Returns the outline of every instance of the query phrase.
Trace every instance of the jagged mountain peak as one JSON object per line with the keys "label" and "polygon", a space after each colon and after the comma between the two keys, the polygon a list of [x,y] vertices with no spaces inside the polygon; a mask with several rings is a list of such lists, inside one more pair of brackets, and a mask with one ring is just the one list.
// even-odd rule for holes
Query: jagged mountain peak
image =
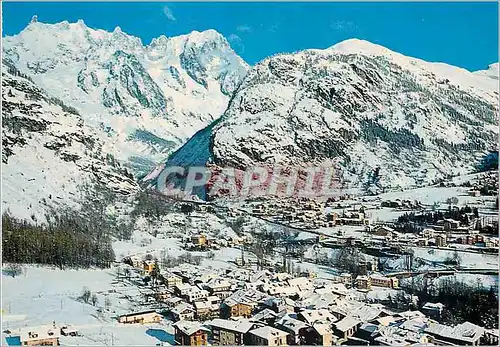
{"label": "jagged mountain peak", "polygon": [[217,31],[213,29],[209,29],[201,31],[194,30],[185,36],[192,42],[203,43],[204,43],[208,41],[220,41],[226,43],[227,43],[227,40]]}
{"label": "jagged mountain peak", "polygon": [[77,22],[71,23],[67,20],[56,23],[46,23],[38,21],[36,14],[34,17],[26,27],[21,33],[24,31],[34,31],[39,30],[43,31],[52,30],[61,30],[68,31],[82,29],[89,29],[81,18]]}
{"label": "jagged mountain peak", "polygon": [[[332,60],[349,60],[351,64],[358,62],[362,64],[371,61],[377,64],[382,63],[390,70],[392,66],[403,69],[418,77],[419,82],[427,86],[445,83],[472,94],[488,102],[495,102],[498,98],[498,82],[490,75],[496,75],[494,66],[486,72],[471,72],[463,68],[443,63],[430,62],[393,51],[385,47],[365,40],[355,39],[350,39],[338,43],[326,49],[308,49],[293,53],[282,53],[267,58],[257,64],[255,69],[250,70],[250,74],[260,69],[266,69],[269,64],[273,66],[282,65],[299,66],[309,66],[311,62],[315,62],[316,66],[322,66],[322,69],[328,69]],[[248,78],[242,83],[245,84]]]}
{"label": "jagged mountain peak", "polygon": [[229,44],[222,34],[213,29],[209,29],[204,31],[197,31],[195,30],[187,34],[177,36],[169,37],[165,35],[161,35],[157,38],[153,38],[151,42],[148,46],[150,48],[161,47],[175,42],[179,42],[183,45],[189,42],[190,44],[197,45],[201,45],[210,42],[217,42],[221,44],[230,48]]}
{"label": "jagged mountain peak", "polygon": [[137,173],[141,173],[156,162],[162,159],[191,136],[223,113],[230,95],[236,89],[248,69],[248,65],[233,51],[225,38],[215,30],[195,31],[188,34],[174,37],[160,36],[145,47],[139,38],[128,34],[118,27],[111,32],[87,27],[83,22],[71,23],[67,21],[55,24],[32,23],[19,34],[3,38],[3,55],[22,72],[32,77],[38,85],[76,109],[100,131],[104,131],[120,150],[116,155],[119,159],[131,162]]}
{"label": "jagged mountain peak", "polygon": [[[14,51],[18,55],[20,50],[28,51],[31,56],[31,61],[35,58],[43,59],[47,57],[54,59],[64,60],[65,56],[64,52],[70,49],[78,52],[79,56],[92,45],[104,40],[111,35],[107,32],[90,28],[81,20],[78,21],[72,24],[66,21],[53,24],[37,21],[33,21],[26,26],[19,34],[2,38],[3,43],[8,46],[8,51]],[[38,43],[43,42],[43,45]]]}

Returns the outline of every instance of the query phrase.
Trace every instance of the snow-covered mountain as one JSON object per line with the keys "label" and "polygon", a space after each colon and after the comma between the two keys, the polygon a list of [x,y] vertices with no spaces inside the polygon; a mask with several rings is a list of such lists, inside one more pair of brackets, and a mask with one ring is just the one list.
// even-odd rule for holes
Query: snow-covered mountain
{"label": "snow-covered mountain", "polygon": [[242,169],[256,163],[276,164],[299,167],[310,165],[329,165],[334,162],[340,163],[346,185],[359,186],[376,167],[380,167],[381,185],[388,187],[417,185],[447,176],[471,171],[478,158],[489,150],[496,149],[498,133],[498,80],[492,77],[499,64],[491,66],[489,72],[473,73],[460,68],[440,63],[431,63],[405,56],[369,42],[353,39],[342,42],[324,50],[307,50],[292,54],[282,54],[267,58],[249,70],[240,87],[235,94],[222,118],[197,134],[172,156],[167,164],[193,165],[208,162],[224,167],[228,166]]}
{"label": "snow-covered mountain", "polygon": [[499,64],[498,62],[490,65],[489,66],[487,70],[482,70],[474,72],[476,74],[481,76],[485,76],[498,80],[499,78],[500,71],[499,68]]}
{"label": "snow-covered mountain", "polygon": [[108,152],[104,150],[104,138],[99,137],[91,126],[90,128],[77,111],[58,99],[49,95],[33,83],[30,78],[4,62],[2,69],[2,144],[3,148],[2,159],[2,210],[9,210],[14,216],[27,219],[33,218],[39,221],[44,220],[46,214],[53,208],[77,207],[85,187],[100,183],[119,195],[129,195],[137,191],[138,187],[132,174],[125,168]]}
{"label": "snow-covered mountain", "polygon": [[143,45],[140,39],[126,34],[118,27],[112,32],[90,29],[81,20],[76,23],[43,24],[34,20],[18,35],[2,38],[4,58],[33,79],[37,85],[79,112],[88,124],[98,131],[107,135],[107,151],[115,150],[114,154],[118,160],[128,162],[137,174],[146,171],[156,162],[178,147],[197,131],[203,128],[224,112],[230,96],[246,73],[248,66],[231,48],[226,39],[214,30],[210,30],[169,38],[162,36],[153,40],[149,45]]}

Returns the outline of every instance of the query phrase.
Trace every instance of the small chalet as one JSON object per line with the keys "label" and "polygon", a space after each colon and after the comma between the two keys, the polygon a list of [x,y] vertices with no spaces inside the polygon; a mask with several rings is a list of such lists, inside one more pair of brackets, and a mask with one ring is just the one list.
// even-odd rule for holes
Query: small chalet
{"label": "small chalet", "polygon": [[269,326],[265,326],[249,331],[251,345],[266,346],[287,346],[287,339],[288,333],[278,329]]}
{"label": "small chalet", "polygon": [[163,317],[154,310],[148,310],[150,311],[145,311],[133,313],[122,315],[118,318],[119,323],[131,324],[138,323],[142,324],[147,323],[157,323],[161,321]]}
{"label": "small chalet", "polygon": [[61,332],[54,324],[53,326],[26,327],[20,329],[20,341],[22,346],[58,346]]}
{"label": "small chalet", "polygon": [[338,336],[344,339],[346,339],[354,335],[358,329],[362,324],[363,323],[359,320],[355,318],[351,317],[346,317],[334,324],[335,328],[334,333]]}
{"label": "small chalet", "polygon": [[180,321],[173,324],[175,331],[175,342],[177,345],[188,346],[206,346],[209,329],[205,328],[201,324],[197,322],[185,321]]}
{"label": "small chalet", "polygon": [[211,326],[213,342],[214,345],[240,345],[249,344],[246,334],[254,327],[254,323],[244,320],[237,321],[220,319],[214,319],[207,325]]}
{"label": "small chalet", "polygon": [[183,302],[181,302],[171,310],[172,317],[175,321],[190,320],[194,320],[195,310],[193,306],[187,303]]}

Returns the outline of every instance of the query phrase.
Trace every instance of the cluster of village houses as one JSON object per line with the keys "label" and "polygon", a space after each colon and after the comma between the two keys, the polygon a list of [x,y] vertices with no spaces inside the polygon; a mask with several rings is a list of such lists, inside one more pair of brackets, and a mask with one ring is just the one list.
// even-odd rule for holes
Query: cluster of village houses
{"label": "cluster of village houses", "polygon": [[[253,201],[250,205],[245,207],[253,216],[270,218],[276,221],[286,222],[288,224],[311,229],[326,227],[332,227],[336,225],[359,225],[361,226],[369,224],[369,217],[364,213],[362,205],[359,209],[351,211],[345,211],[341,214],[334,212],[324,212],[331,208],[340,208],[345,205],[343,203],[352,197],[347,195],[345,196],[331,198],[325,201],[316,200],[305,197],[281,198],[277,200],[270,199]],[[234,217],[242,214],[242,212],[234,209],[228,212],[230,217]]]}
{"label": "cluster of village houses", "polygon": [[[379,243],[383,241],[398,241],[399,234],[390,228],[377,230],[380,225],[374,225],[369,211],[374,208],[387,207],[410,211],[425,211],[425,207],[419,201],[403,200],[398,199],[383,201],[375,207],[346,201],[349,196],[323,201],[305,198],[290,198],[277,201],[269,200],[263,200],[252,203],[248,211],[254,216],[268,218],[294,226],[311,230],[342,225],[359,226],[369,231],[379,231],[381,235],[375,232],[370,240],[373,243]],[[491,238],[478,235],[478,231],[473,228],[473,221],[468,225],[461,225],[459,221],[451,219],[444,219],[426,229],[422,235],[406,234],[404,241],[419,246],[431,246],[444,247],[451,243],[473,245],[480,244],[486,247],[498,247],[498,238]],[[230,211],[229,216],[235,217],[243,213],[234,209]],[[498,227],[498,219],[493,218],[495,223]],[[474,214],[469,213],[472,221]]]}
{"label": "cluster of village houses", "polygon": [[[453,327],[440,324],[432,319],[442,311],[443,305],[428,303],[419,311],[394,312],[381,304],[375,304],[359,301],[356,291],[365,292],[373,287],[388,288],[398,288],[398,279],[374,274],[353,279],[350,274],[344,274],[334,281],[317,279],[313,276],[295,277],[286,273],[274,273],[267,270],[255,271],[242,268],[209,271],[203,267],[184,264],[161,272],[161,284],[149,293],[153,298],[164,303],[168,310],[160,313],[154,310],[130,313],[119,317],[119,323],[158,323],[166,319],[174,321],[175,341],[177,345],[253,345],[274,346],[297,345],[392,345],[407,346],[424,344],[433,345],[472,345],[496,343],[498,339],[498,331],[488,330],[468,322]],[[153,270],[151,264],[144,262],[141,269],[146,275]]]}
{"label": "cluster of village houses", "polygon": [[[159,283],[145,293],[150,299],[161,304],[166,309],[132,312],[116,317],[119,324],[160,324],[166,320],[172,321],[175,329],[174,342],[179,345],[199,346],[204,345],[251,345],[274,346],[297,345],[383,345],[410,346],[498,344],[498,330],[487,329],[468,322],[453,326],[446,326],[435,321],[445,308],[441,303],[427,303],[418,311],[396,312],[380,303],[374,304],[360,298],[359,293],[366,293],[371,290],[388,288],[398,289],[398,278],[384,276],[372,271],[376,268],[369,263],[371,275],[360,275],[355,278],[350,274],[343,274],[332,280],[317,279],[312,273],[307,276],[295,277],[287,273],[275,273],[268,270],[257,271],[244,268],[217,270],[185,263],[169,269],[161,269]],[[77,330],[67,326],[59,327],[53,326],[21,329],[20,336],[21,345],[58,345],[61,335],[70,336],[78,334]],[[156,262],[133,257],[132,262],[137,276],[148,276],[153,272]]]}
{"label": "cluster of village houses", "polygon": [[378,227],[374,226],[366,229],[370,234],[369,240],[356,240],[352,237],[344,237],[343,243],[355,242],[362,242],[367,245],[382,245],[389,246],[392,244],[403,244],[424,247],[424,246],[439,247],[451,247],[455,245],[479,246],[485,248],[498,248],[499,238],[481,234],[469,228],[460,226],[460,222],[452,219],[446,219],[437,222],[435,226],[423,229],[421,232],[414,234],[397,232],[394,228],[383,225]]}

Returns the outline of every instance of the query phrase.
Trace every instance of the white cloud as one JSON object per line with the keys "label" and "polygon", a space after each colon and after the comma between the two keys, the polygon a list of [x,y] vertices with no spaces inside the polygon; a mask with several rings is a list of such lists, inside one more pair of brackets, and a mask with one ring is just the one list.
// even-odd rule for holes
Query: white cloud
{"label": "white cloud", "polygon": [[252,32],[252,28],[250,26],[246,25],[241,25],[236,28],[236,29],[238,32],[245,33],[245,32],[248,33]]}
{"label": "white cloud", "polygon": [[235,51],[240,54],[244,52],[244,45],[242,40],[241,37],[236,34],[233,33],[228,36],[228,40]]}
{"label": "white cloud", "polygon": [[271,25],[272,26],[268,28],[268,31],[271,32],[277,32],[278,29],[280,25],[280,23],[273,23],[275,24]]}
{"label": "white cloud", "polygon": [[164,6],[163,8],[163,12],[166,17],[169,21],[171,21],[175,22],[176,20],[176,19],[172,11],[168,6]]}
{"label": "white cloud", "polygon": [[346,21],[340,20],[342,21],[337,21],[330,24],[330,28],[338,31],[342,31],[349,32],[356,31],[359,29],[358,28],[354,22]]}

